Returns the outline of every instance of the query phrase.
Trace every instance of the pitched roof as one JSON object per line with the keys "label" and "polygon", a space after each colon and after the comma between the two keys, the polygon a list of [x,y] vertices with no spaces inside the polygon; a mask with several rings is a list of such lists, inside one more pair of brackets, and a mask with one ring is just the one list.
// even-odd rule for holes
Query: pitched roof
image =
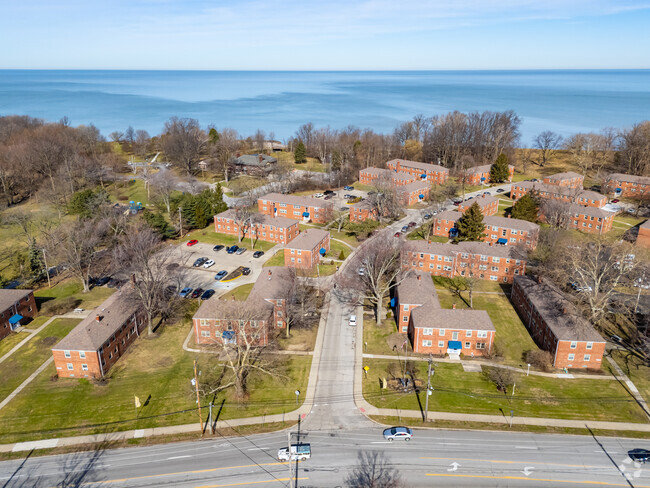
{"label": "pitched roof", "polygon": [[520,288],[537,311],[545,321],[548,327],[559,340],[570,341],[582,341],[605,342],[588,321],[581,317],[573,305],[565,298],[564,294],[553,286],[545,282],[539,283],[528,276],[515,276],[514,286]]}
{"label": "pitched roof", "polygon": [[422,240],[415,240],[405,242],[405,250],[413,252],[417,252],[431,254],[435,254],[452,257],[459,253],[464,253],[523,260],[525,259],[520,253],[516,247],[510,246],[492,246],[488,243],[480,242],[471,242],[463,241],[456,244],[447,243],[429,242]]}
{"label": "pitched roof", "polygon": [[30,295],[34,290],[18,289],[0,289],[0,312],[3,312],[13,306],[17,302],[22,299]]}
{"label": "pitched roof", "polygon": [[540,225],[524,220],[519,219],[509,218],[498,216],[485,216],[483,220],[484,224],[488,225],[501,227],[518,230],[524,230],[530,232],[535,231],[539,231]]}
{"label": "pitched roof", "polygon": [[596,207],[579,205],[580,204],[568,204],[567,211],[572,214],[577,214],[602,218],[604,219],[612,217],[613,218],[614,214]]}
{"label": "pitched roof", "polygon": [[258,198],[258,200],[269,201],[277,203],[284,203],[290,205],[296,205],[319,208],[325,208],[332,207],[332,203],[328,201],[324,201],[320,199],[310,197],[291,195],[287,195],[276,193],[270,193]]}
{"label": "pitched roof", "polygon": [[289,243],[285,245],[285,248],[293,249],[306,250],[310,251],[324,239],[329,236],[329,232],[318,228],[311,228],[303,231]]}
{"label": "pitched roof", "polygon": [[393,172],[391,170],[373,167],[370,167],[360,170],[360,174],[363,173],[369,175],[373,175],[378,177],[384,175],[386,175]]}
{"label": "pitched roof", "polygon": [[398,188],[398,192],[402,194],[425,189],[430,188],[431,184],[425,180],[418,180]]}
{"label": "pitched roof", "polygon": [[451,210],[447,210],[449,211],[444,211],[437,214],[433,217],[433,220],[440,220],[457,221],[462,215],[462,213],[457,211]]}
{"label": "pitched roof", "polygon": [[548,179],[552,181],[559,181],[567,179],[582,178],[583,178],[583,176],[577,173],[569,171],[570,172],[564,172],[558,173],[544,177],[546,179]]}
{"label": "pitched roof", "polygon": [[[140,304],[133,298],[131,286],[126,285],[112,295],[83,320],[63,339],[52,349],[57,350],[71,350],[96,351],[134,314],[139,310]],[[99,315],[100,321],[96,320]]]}
{"label": "pitched roof", "polygon": [[398,162],[402,166],[412,168],[420,169],[426,172],[426,171],[441,172],[448,173],[449,169],[440,165],[421,162],[407,160],[397,159],[393,159],[386,163],[387,166],[393,164],[396,166]]}
{"label": "pitched roof", "polygon": [[478,203],[480,207],[485,207],[496,201],[498,202],[499,198],[494,196],[486,196],[482,195],[477,197],[470,200],[464,201],[460,203],[459,208],[465,208],[465,207],[469,208],[474,202]]}
{"label": "pitched roof", "polygon": [[271,164],[277,163],[277,159],[267,155],[261,154],[253,154],[251,155],[242,155],[234,159],[234,163],[237,164],[247,166],[255,166],[262,167]]}
{"label": "pitched roof", "polygon": [[[298,221],[294,220],[284,217],[276,217],[266,214],[254,214],[253,222],[269,225],[273,225],[282,228],[287,228],[293,226],[298,225]],[[232,208],[221,213],[216,215],[215,218],[218,217],[231,219],[235,220],[235,212]]]}
{"label": "pitched roof", "polygon": [[639,226],[639,228],[646,229],[650,230],[650,219],[648,219]]}
{"label": "pitched roof", "polygon": [[576,198],[580,197],[597,201],[606,198],[603,194],[594,191],[588,190],[570,188],[539,182],[533,182],[526,181],[513,184],[513,188],[519,188],[530,191],[534,189],[540,192],[546,192],[555,196],[564,196],[572,198]]}
{"label": "pitched roof", "polygon": [[486,311],[482,310],[452,309],[434,309],[430,303],[412,310],[411,315],[413,321],[414,327],[421,328],[426,328],[470,330],[481,330],[494,331],[496,330],[489,316]]}
{"label": "pitched roof", "polygon": [[650,177],[618,173],[613,173],[608,176],[608,180],[627,182],[638,183],[650,185]]}
{"label": "pitched roof", "polygon": [[430,274],[419,271],[415,271],[407,274],[397,286],[397,294],[400,304],[414,304],[421,305],[429,302],[436,309],[440,308],[438,296]]}

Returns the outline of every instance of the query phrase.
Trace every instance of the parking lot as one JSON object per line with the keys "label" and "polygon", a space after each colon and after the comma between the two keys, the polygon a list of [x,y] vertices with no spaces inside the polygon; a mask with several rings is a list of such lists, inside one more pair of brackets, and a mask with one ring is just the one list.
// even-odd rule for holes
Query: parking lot
{"label": "parking lot", "polygon": [[[225,248],[217,252],[213,251],[214,246],[210,244],[200,243],[190,247],[184,243],[175,249],[176,262],[182,267],[182,274],[181,287],[201,288],[205,290],[214,289],[216,293],[215,298],[241,285],[255,282],[262,271],[262,265],[278,250],[274,248],[259,258],[253,258],[253,252],[248,249],[243,255],[227,254]],[[231,281],[225,282],[215,280],[215,275],[220,271],[232,272],[240,266],[249,267],[252,272],[248,275],[243,275]],[[199,257],[206,257],[215,261],[214,265],[206,269],[201,266],[194,268],[193,264]]]}
{"label": "parking lot", "polygon": [[[325,198],[329,195],[324,195],[323,197],[319,197],[319,199],[331,202],[335,211],[342,211],[344,207],[346,210],[349,209],[349,205],[347,205],[348,199],[343,197],[346,195],[353,195],[354,197],[358,197],[367,198],[367,191],[360,190],[356,189],[352,190],[343,190],[342,188],[338,190],[332,189],[335,193],[328,199]],[[319,194],[319,192],[314,192],[311,196],[313,197],[317,194]],[[324,192],[320,192],[322,194]]]}

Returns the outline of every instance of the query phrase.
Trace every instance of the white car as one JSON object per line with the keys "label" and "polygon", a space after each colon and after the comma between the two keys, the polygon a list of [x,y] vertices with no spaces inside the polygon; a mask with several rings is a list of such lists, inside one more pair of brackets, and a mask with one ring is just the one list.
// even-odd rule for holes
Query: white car
{"label": "white car", "polygon": [[209,268],[215,264],[215,261],[211,259],[208,259],[203,265],[204,268]]}
{"label": "white car", "polygon": [[364,276],[365,274],[365,269],[364,267],[360,267],[358,271],[358,275],[360,276]]}
{"label": "white car", "polygon": [[310,444],[291,444],[290,449],[286,447],[279,449],[277,456],[279,461],[299,460],[303,461],[311,458],[311,453]]}
{"label": "white car", "polygon": [[356,326],[357,324],[357,320],[356,315],[352,314],[354,315],[350,315],[349,320],[349,326]]}
{"label": "white car", "polygon": [[314,197],[319,198],[323,197],[325,195],[321,193],[316,193],[315,195],[314,193]]}

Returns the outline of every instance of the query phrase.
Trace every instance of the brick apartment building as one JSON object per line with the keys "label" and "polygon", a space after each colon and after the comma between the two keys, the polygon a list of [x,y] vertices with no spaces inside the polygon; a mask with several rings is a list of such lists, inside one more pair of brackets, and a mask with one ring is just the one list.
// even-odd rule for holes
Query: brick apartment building
{"label": "brick apartment building", "polygon": [[[504,245],[520,245],[524,246],[528,249],[535,249],[538,241],[539,233],[539,225],[527,221],[497,216],[488,216],[483,219],[485,227],[485,237],[483,241],[491,244]],[[462,215],[460,212],[452,211],[444,211],[433,217],[432,224],[432,234],[441,237],[453,237],[452,234],[455,234],[456,223]]]}
{"label": "brick apartment building", "polygon": [[619,173],[613,173],[608,176],[604,186],[605,190],[608,194],[612,194],[617,197],[634,197],[643,196],[650,193],[650,177],[639,176]]}
{"label": "brick apartment building", "polygon": [[636,244],[641,247],[650,248],[650,220],[646,220],[646,221],[642,223],[639,227],[638,235],[637,237]]}
{"label": "brick apartment building", "polygon": [[573,368],[600,369],[603,355],[605,351],[605,342],[589,323],[583,318],[579,314],[559,290],[545,282],[540,282],[529,277],[517,276],[514,282],[511,297],[514,306],[532,337],[540,348],[550,352],[553,357],[553,368]]}
{"label": "brick apartment building", "polygon": [[447,180],[449,176],[449,169],[440,165],[404,160],[394,159],[386,163],[387,168],[391,170],[404,173],[409,174],[419,179],[428,181],[429,183],[444,184]]}
{"label": "brick apartment building", "polygon": [[396,186],[403,186],[414,182],[420,178],[407,173],[392,171],[388,169],[384,169],[372,167],[359,170],[359,183],[371,186],[376,185],[378,180],[392,180]]}
{"label": "brick apartment building", "polygon": [[583,176],[574,172],[564,172],[562,173],[557,173],[543,178],[543,183],[551,185],[559,186],[569,188],[583,188],[584,180]]}
{"label": "brick apartment building", "polygon": [[8,335],[19,326],[22,325],[35,316],[37,309],[35,300],[33,290],[5,289],[0,289],[0,340]]}
{"label": "brick apartment building", "polygon": [[[259,214],[254,217],[252,225],[247,221],[244,225],[244,234],[243,239],[247,238],[250,239],[252,234],[253,239],[257,239],[265,241],[286,244],[299,235],[299,221],[283,217],[275,217],[265,214]],[[214,220],[215,232],[237,236],[241,235],[239,226],[233,210],[228,210],[215,216]]]}
{"label": "brick apartment building", "polygon": [[[486,184],[490,183],[490,170],[492,165],[488,164],[487,165],[483,165],[469,168],[465,170],[466,180],[465,178],[465,183],[469,185],[477,185]],[[509,171],[508,182],[512,181],[514,174],[514,169],[515,169],[513,165],[509,165]]]}
{"label": "brick apartment building", "polygon": [[431,278],[428,274],[417,271],[412,273],[401,281],[396,289],[399,329],[400,333],[407,333],[415,353],[457,356],[461,353],[467,356],[482,356],[486,352],[491,351],[496,331],[486,311],[472,310],[442,309]]}
{"label": "brick apartment building", "polygon": [[286,328],[286,301],[295,279],[295,271],[282,267],[269,267],[264,269],[254,285],[247,299],[243,302],[214,299],[204,301],[192,318],[196,344],[211,345],[226,343],[236,343],[241,339],[260,346],[268,344],[270,338],[275,330]]}
{"label": "brick apartment building", "polygon": [[63,339],[52,349],[55,367],[59,377],[77,378],[90,377],[99,378],[104,377],[109,370],[120,358],[146,327],[146,315],[137,302],[130,293],[132,288],[127,285],[112,295],[83,320]]}
{"label": "brick apartment building", "polygon": [[485,216],[490,216],[498,214],[498,207],[499,201],[498,197],[482,195],[462,202],[457,206],[457,210],[464,213],[474,202],[478,203],[482,213]]}
{"label": "brick apartment building", "polygon": [[534,190],[540,198],[551,199],[567,203],[574,203],[580,205],[601,208],[607,203],[607,197],[597,192],[586,190],[579,188],[572,188],[536,182],[523,181],[525,182],[512,183],[511,197],[515,202],[524,195]]}
{"label": "brick apartment building", "polygon": [[378,220],[377,211],[365,200],[363,200],[354,204],[350,205],[350,212],[349,217],[351,222],[362,222],[366,220]]}
{"label": "brick apartment building", "polygon": [[424,271],[437,276],[442,276],[451,278],[459,276],[473,277],[503,283],[512,283],[515,276],[525,274],[526,260],[517,248],[508,246],[492,246],[486,243],[476,242],[461,242],[457,244],[429,242],[421,240],[407,242],[402,253],[402,268]]}
{"label": "brick apartment building", "polygon": [[319,263],[321,255],[321,249],[325,249],[325,253],[330,251],[330,236],[329,232],[316,228],[312,228],[304,231],[296,238],[285,246],[284,252],[285,266],[289,267],[305,269],[311,269]]}
{"label": "brick apartment building", "polygon": [[258,209],[259,213],[273,216],[274,217],[282,217],[305,222],[325,223],[332,219],[333,203],[315,198],[281,194],[275,193],[270,193],[258,199]]}
{"label": "brick apartment building", "polygon": [[[567,205],[568,227],[574,229],[579,230],[583,232],[595,234],[603,234],[611,231],[615,214],[595,207],[587,207],[574,204]],[[544,220],[544,215],[539,216]]]}
{"label": "brick apartment building", "polygon": [[407,206],[411,206],[423,201],[429,197],[431,187],[431,183],[427,181],[415,181],[404,186],[398,187],[398,197],[403,205]]}

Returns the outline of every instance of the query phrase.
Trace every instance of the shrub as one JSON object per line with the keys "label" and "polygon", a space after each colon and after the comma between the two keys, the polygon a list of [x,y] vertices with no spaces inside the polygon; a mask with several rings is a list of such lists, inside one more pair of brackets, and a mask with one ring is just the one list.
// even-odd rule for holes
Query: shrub
{"label": "shrub", "polygon": [[48,315],[61,315],[71,311],[78,307],[81,302],[81,300],[77,298],[71,297],[61,299],[57,299],[45,302],[41,307],[41,313]]}
{"label": "shrub", "polygon": [[547,351],[537,349],[526,351],[524,357],[525,361],[533,367],[546,372],[551,370],[552,360],[551,354]]}
{"label": "shrub", "polygon": [[341,250],[339,254],[338,259],[342,261],[345,260],[345,255],[343,250]]}
{"label": "shrub", "polygon": [[505,392],[510,385],[514,384],[514,375],[512,371],[508,369],[500,368],[487,368],[484,373],[486,377],[489,381],[493,382],[499,391],[503,391]]}

